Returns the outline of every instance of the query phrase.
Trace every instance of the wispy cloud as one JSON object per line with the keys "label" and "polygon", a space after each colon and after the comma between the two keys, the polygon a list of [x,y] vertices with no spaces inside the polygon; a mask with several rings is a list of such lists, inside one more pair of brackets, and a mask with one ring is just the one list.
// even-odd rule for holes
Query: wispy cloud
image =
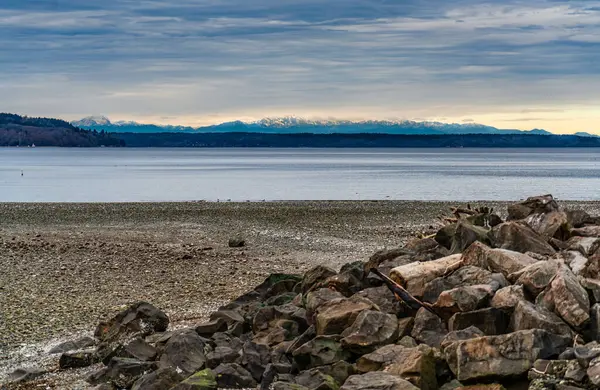
{"label": "wispy cloud", "polygon": [[[5,0],[0,5],[0,104],[5,111],[74,118],[100,112],[122,119],[150,116],[199,121],[230,116],[264,116],[282,113],[379,116],[469,119],[480,122],[482,118],[538,126],[539,114],[525,119],[523,114],[548,112],[568,117],[567,111],[586,107],[585,120],[600,122],[598,89],[600,81],[600,7],[600,0],[568,1],[537,0],[523,1],[431,0],[382,1],[362,0],[177,0],[105,0],[97,3],[84,0]],[[580,121],[574,129],[557,120],[556,131],[592,130]]]}

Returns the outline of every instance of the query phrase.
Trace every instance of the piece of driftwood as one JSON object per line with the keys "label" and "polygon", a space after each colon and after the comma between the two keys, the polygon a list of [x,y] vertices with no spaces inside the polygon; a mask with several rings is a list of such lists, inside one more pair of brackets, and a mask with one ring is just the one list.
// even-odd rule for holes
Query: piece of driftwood
{"label": "piece of driftwood", "polygon": [[410,308],[414,310],[419,310],[420,308],[424,308],[437,316],[439,316],[432,308],[430,304],[425,302],[422,302],[413,296],[401,286],[382,273],[376,268],[372,268],[370,271],[380,277],[396,298],[396,299],[404,304]]}
{"label": "piece of driftwood", "polygon": [[393,268],[390,274],[390,278],[411,293],[413,296],[422,297],[427,283],[438,277],[442,277],[450,273],[459,268],[462,264],[462,254],[456,254],[432,261],[422,262],[416,262]]}

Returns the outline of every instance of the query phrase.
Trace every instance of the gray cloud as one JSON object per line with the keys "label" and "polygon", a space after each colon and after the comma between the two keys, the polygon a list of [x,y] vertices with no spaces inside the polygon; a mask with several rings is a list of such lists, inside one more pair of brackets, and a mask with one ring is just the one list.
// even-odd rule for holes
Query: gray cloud
{"label": "gray cloud", "polygon": [[516,108],[517,112],[559,112],[556,106],[571,104],[589,105],[598,103],[600,48],[600,1],[490,1],[298,0],[181,0],[176,2],[163,0],[106,0],[100,3],[80,0],[4,0],[0,5],[0,102],[4,111],[72,117],[101,113],[126,117],[153,115],[159,117],[234,115],[268,115],[273,112],[338,111],[376,113],[398,116],[467,116]]}

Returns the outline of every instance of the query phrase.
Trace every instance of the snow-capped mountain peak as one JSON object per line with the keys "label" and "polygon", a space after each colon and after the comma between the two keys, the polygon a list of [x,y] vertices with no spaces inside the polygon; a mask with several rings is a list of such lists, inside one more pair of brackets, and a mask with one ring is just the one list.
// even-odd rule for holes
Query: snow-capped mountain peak
{"label": "snow-capped mountain peak", "polygon": [[103,116],[89,116],[80,120],[71,122],[72,125],[79,127],[84,127],[103,126],[107,126],[112,124],[110,120],[107,117]]}

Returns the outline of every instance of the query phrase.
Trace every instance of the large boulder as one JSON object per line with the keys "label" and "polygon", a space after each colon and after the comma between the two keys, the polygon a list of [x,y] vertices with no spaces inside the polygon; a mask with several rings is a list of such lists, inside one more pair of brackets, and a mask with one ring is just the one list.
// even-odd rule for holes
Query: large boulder
{"label": "large boulder", "polygon": [[316,329],[317,335],[328,335],[341,334],[347,328],[351,326],[362,311],[375,309],[375,305],[371,301],[356,295],[349,298],[345,298],[335,299],[325,303],[317,309],[316,320]]}
{"label": "large boulder", "polygon": [[497,291],[496,292],[490,303],[491,307],[509,312],[513,311],[515,306],[521,301],[525,300],[525,296],[523,286],[519,285],[512,285],[503,288]]}
{"label": "large boulder", "polygon": [[[251,374],[256,381],[260,382],[268,364],[271,362],[271,351],[267,345],[254,343],[250,341],[246,341],[242,347],[241,352],[241,363]],[[231,361],[223,363],[232,363],[238,361]]]}
{"label": "large boulder", "polygon": [[540,261],[530,265],[517,272],[510,275],[509,279],[514,280],[516,285],[521,285],[532,297],[536,297],[545,289],[555,276],[561,266],[560,262],[551,260],[546,261]]}
{"label": "large boulder", "polygon": [[382,347],[368,354],[361,356],[356,363],[356,367],[359,372],[363,373],[382,370],[391,364],[395,361],[403,359],[405,355],[404,351],[408,348],[401,345],[391,344]]}
{"label": "large boulder", "polygon": [[461,253],[474,242],[490,243],[488,236],[489,230],[481,226],[477,226],[464,221],[462,221],[457,224],[453,237],[452,235],[452,243],[449,251],[453,254]]}
{"label": "large boulder", "polygon": [[600,225],[593,225],[589,226],[586,226],[581,228],[573,229],[571,230],[571,234],[574,236],[589,237],[600,237]]}
{"label": "large boulder", "polygon": [[342,346],[352,352],[359,354],[369,353],[381,346],[397,341],[399,328],[396,316],[377,311],[365,310],[359,314],[353,324],[342,333],[343,338],[341,341]]}
{"label": "large boulder", "polygon": [[524,201],[518,203],[514,203],[508,206],[508,220],[517,220],[524,219],[532,214],[537,214],[548,213],[559,210],[559,205],[554,199],[552,195],[544,195],[540,196],[530,197]]}
{"label": "large boulder", "polygon": [[118,340],[127,335],[146,336],[156,332],[162,332],[166,330],[169,324],[169,319],[165,313],[149,303],[145,302],[139,302],[130,306],[116,315],[108,321],[101,321],[94,332],[94,336],[98,339],[104,342],[110,342]]}
{"label": "large boulder", "polygon": [[292,355],[300,368],[306,369],[335,363],[341,360],[345,360],[350,357],[349,351],[343,349],[340,341],[342,336],[318,336],[293,351]]}
{"label": "large boulder", "polygon": [[577,251],[586,257],[592,255],[597,247],[600,245],[600,237],[587,237],[575,236],[570,239],[567,243],[567,249],[573,251]]}
{"label": "large boulder", "polygon": [[320,288],[322,289],[317,289],[306,294],[304,301],[305,301],[305,307],[307,314],[308,323],[313,324],[317,309],[325,303],[339,298],[345,298],[342,294],[338,292],[328,288]]}
{"label": "large boulder", "polygon": [[253,388],[257,386],[256,381],[248,371],[238,364],[234,363],[225,363],[220,365],[213,370],[216,378],[218,388],[238,389],[249,388]]}
{"label": "large boulder", "polygon": [[[597,271],[592,268],[594,267],[590,267],[593,263],[588,258],[577,251],[565,251],[560,253],[560,257],[564,262],[571,270],[575,275],[585,277],[597,277]],[[588,270],[589,268],[593,269]]]}
{"label": "large boulder", "polygon": [[436,390],[438,386],[436,374],[436,361],[433,350],[424,344],[415,348],[408,348],[401,351],[400,356],[384,369],[384,371],[398,376],[410,382],[422,390]]}
{"label": "large boulder", "polygon": [[588,322],[589,318],[590,304],[589,297],[585,289],[582,287],[577,278],[569,268],[563,265],[559,269],[556,275],[545,291],[541,301],[546,308],[553,309],[562,319],[575,328],[580,328]]}
{"label": "large boulder", "polygon": [[547,239],[556,238],[561,240],[568,239],[570,235],[569,231],[570,229],[567,214],[561,211],[554,211],[547,213],[533,214],[528,216],[524,222],[536,232]]}
{"label": "large boulder", "polygon": [[465,312],[472,311],[486,307],[489,303],[494,294],[493,288],[489,285],[474,285],[470,286],[464,286],[455,288],[442,292],[434,305],[436,312],[445,314],[447,319],[457,312]]}
{"label": "large boulder", "polygon": [[400,303],[394,296],[387,286],[381,286],[377,287],[373,287],[365,289],[357,293],[356,295],[367,299],[375,304],[382,312],[395,315],[401,312],[402,308]]}
{"label": "large boulder", "polygon": [[571,335],[572,332],[569,326],[553,313],[543,308],[537,307],[532,303],[522,300],[516,306],[511,321],[511,326],[514,331],[533,329],[543,329],[549,332],[561,335]]}
{"label": "large boulder", "polygon": [[444,337],[448,332],[445,322],[438,316],[430,312],[424,308],[421,308],[417,313],[411,335],[414,339],[431,347],[439,348]]}
{"label": "large boulder", "polygon": [[458,341],[465,340],[487,336],[479,328],[471,326],[464,329],[450,332],[445,336],[441,344],[441,352],[449,345],[453,343]]}
{"label": "large boulder", "polygon": [[517,222],[506,222],[493,228],[490,233],[490,239],[493,246],[497,248],[510,250],[522,253],[531,252],[550,256],[556,253],[554,249],[546,240],[527,225]]}
{"label": "large boulder", "polygon": [[315,288],[326,287],[325,284],[326,279],[332,276],[338,274],[333,270],[325,266],[320,265],[306,272],[302,280],[301,285],[301,290],[304,295]]}
{"label": "large boulder", "polygon": [[59,361],[59,366],[61,369],[78,368],[87,367],[96,363],[99,361],[98,356],[95,350],[91,349],[92,350],[86,350],[66,352],[61,355]]}
{"label": "large boulder", "polygon": [[390,277],[396,282],[403,286],[415,297],[422,297],[425,291],[426,284],[433,280],[444,275],[450,271],[459,268],[462,264],[462,255],[456,254],[432,261],[420,263],[412,263],[394,268],[391,272]]}
{"label": "large boulder", "polygon": [[494,249],[480,243],[475,243],[467,249],[463,255],[463,261],[465,265],[475,266],[487,269],[493,272],[500,273],[508,278],[512,274],[519,271],[528,266],[538,261],[526,254],[511,250],[498,248]]}
{"label": "large boulder", "polygon": [[192,329],[188,329],[179,332],[172,336],[165,345],[159,360],[159,367],[166,368],[170,367],[176,369],[184,375],[188,376],[198,371],[203,368],[206,362],[206,356],[207,346],[204,340]]}
{"label": "large boulder", "polygon": [[386,262],[393,261],[398,258],[402,257],[404,259],[410,259],[410,256],[415,253],[411,250],[403,248],[396,248],[394,249],[383,249],[378,251],[371,256],[364,266],[364,274],[368,275],[371,269],[375,268],[379,268],[381,264]]}
{"label": "large boulder", "polygon": [[106,383],[111,383],[118,388],[131,388],[136,381],[143,376],[155,370],[155,364],[151,362],[144,362],[128,358],[112,358],[107,367],[100,370],[89,375],[87,379],[88,383],[95,385]]}
{"label": "large boulder", "polygon": [[437,278],[428,283],[425,287],[425,291],[422,300],[428,302],[435,303],[443,292],[455,288],[476,285],[488,285],[493,292],[509,284],[506,279],[502,274],[497,273],[495,274],[486,269],[475,266],[464,266],[446,276]]}
{"label": "large boulder", "polygon": [[360,375],[354,375],[349,377],[340,389],[341,390],[418,390],[420,389],[399,376],[384,372],[370,372]]}
{"label": "large boulder", "polygon": [[504,335],[483,337],[455,342],[445,348],[444,353],[451,370],[459,381],[474,380],[490,378],[520,376],[529,370],[537,359],[545,359],[557,356],[571,344],[571,338],[549,333],[544,330],[537,329],[516,332]]}

